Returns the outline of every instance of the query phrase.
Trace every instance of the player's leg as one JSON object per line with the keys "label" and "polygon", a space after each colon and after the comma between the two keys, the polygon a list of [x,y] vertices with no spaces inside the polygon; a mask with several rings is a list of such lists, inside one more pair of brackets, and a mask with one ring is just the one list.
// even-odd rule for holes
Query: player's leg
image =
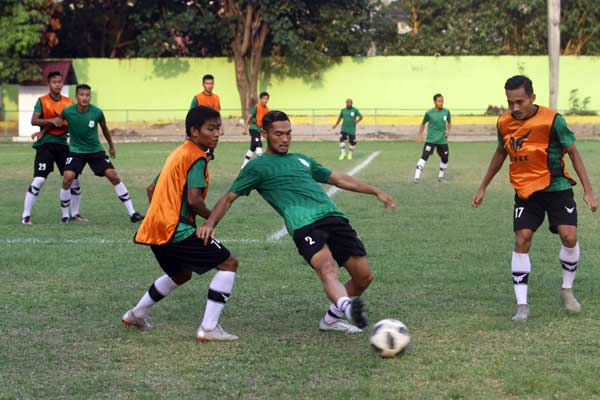
{"label": "player's leg", "polygon": [[344,160],[346,156],[346,152],[345,149],[346,145],[345,143],[348,138],[348,134],[341,132],[340,135],[339,141],[339,145],[341,153],[339,157],[339,160]]}
{"label": "player's leg", "polygon": [[440,164],[438,178],[438,182],[444,181],[446,172],[448,166],[449,156],[449,148],[448,144],[442,144],[436,146],[437,152],[441,159]]}
{"label": "player's leg", "polygon": [[[256,135],[257,131],[253,130],[249,130],[250,136],[250,144],[249,149],[248,149],[246,154],[241,168],[243,169],[245,166],[251,159],[257,149],[257,141],[260,141],[260,132],[258,132],[258,136]],[[261,150],[261,155],[262,153],[262,148]],[[257,154],[258,156],[258,151]]]}
{"label": "player's leg", "polygon": [[31,225],[31,211],[48,176],[53,169],[54,160],[52,154],[49,150],[49,146],[47,144],[41,146],[36,149],[36,155],[34,161],[34,178],[25,194],[24,204],[22,216],[22,223],[26,225]]}
{"label": "player's leg", "polygon": [[70,153],[66,158],[64,166],[62,188],[61,186],[60,193],[61,212],[62,214],[61,223],[64,224],[70,222],[69,212],[69,208],[72,200],[71,187],[75,178],[81,174],[86,164],[86,160],[79,153]]}
{"label": "player's leg", "polygon": [[413,183],[419,183],[422,172],[429,157],[434,151],[435,144],[429,143],[425,143],[423,149],[421,157],[418,161],[416,167],[415,173],[413,179]]}
{"label": "player's leg", "polygon": [[[80,176],[76,175],[72,182],[70,189],[71,195],[71,201],[70,212],[72,221],[83,222],[89,221],[88,219],[81,216],[80,213],[81,191],[80,184]],[[57,145],[55,152],[55,162],[61,175],[64,176],[65,164],[69,155],[69,145]]]}
{"label": "player's leg", "polygon": [[352,160],[354,150],[355,150],[357,142],[356,140],[356,136],[354,135],[349,135],[349,145],[348,160]]}
{"label": "player's leg", "polygon": [[90,160],[90,165],[96,176],[105,176],[113,186],[118,197],[127,210],[131,222],[138,222],[143,220],[143,216],[135,210],[132,200],[126,187],[120,179],[116,170],[110,161],[107,155],[103,155],[106,157],[97,157]]}

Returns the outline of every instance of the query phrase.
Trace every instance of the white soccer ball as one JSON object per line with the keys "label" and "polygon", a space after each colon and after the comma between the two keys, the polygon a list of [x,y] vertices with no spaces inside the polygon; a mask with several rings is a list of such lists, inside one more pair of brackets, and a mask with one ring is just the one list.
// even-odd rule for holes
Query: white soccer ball
{"label": "white soccer ball", "polygon": [[384,358],[394,357],[401,353],[411,341],[408,329],[405,324],[400,321],[392,319],[385,319],[376,323],[371,330],[369,340],[374,351],[380,356]]}

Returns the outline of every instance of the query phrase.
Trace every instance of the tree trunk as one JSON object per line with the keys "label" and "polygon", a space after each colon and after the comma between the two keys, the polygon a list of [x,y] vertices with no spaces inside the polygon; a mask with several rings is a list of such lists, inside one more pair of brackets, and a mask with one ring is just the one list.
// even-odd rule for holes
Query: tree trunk
{"label": "tree trunk", "polygon": [[555,110],[557,106],[558,92],[559,65],[560,51],[560,0],[547,0],[548,20],[548,44],[549,66],[549,106]]}

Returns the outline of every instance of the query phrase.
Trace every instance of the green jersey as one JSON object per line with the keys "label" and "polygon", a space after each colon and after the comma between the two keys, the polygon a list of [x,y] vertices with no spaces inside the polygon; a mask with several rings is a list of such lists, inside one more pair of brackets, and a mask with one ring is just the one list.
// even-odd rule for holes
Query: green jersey
{"label": "green jersey", "polygon": [[425,113],[422,123],[422,125],[428,123],[426,142],[436,144],[447,144],[448,142],[445,133],[447,129],[447,123],[451,123],[451,116],[449,110],[443,108],[438,111],[434,107]]}
{"label": "green jersey", "polygon": [[249,126],[249,130],[261,131],[261,128],[258,127],[257,122],[257,117],[256,119],[257,113],[257,109],[256,105],[253,105],[249,111],[249,115],[252,116]]}
{"label": "green jersey", "polygon": [[71,141],[70,146],[70,151],[74,153],[82,153],[86,154],[100,152],[104,150],[98,138],[98,124],[105,121],[104,115],[101,109],[90,104],[88,110],[85,112],[78,111],[77,104],[65,108],[62,113],[61,117],[68,121]]}
{"label": "green jersey", "polygon": [[332,171],[324,167],[311,158],[301,154],[266,154],[251,161],[246,165],[232,185],[229,191],[240,196],[246,196],[254,189],[283,217],[288,231],[292,235],[298,229],[311,224],[327,216],[345,216],[337,207],[318,183],[327,183]]}
{"label": "green jersey", "polygon": [[[35,148],[39,147],[47,143],[54,143],[58,144],[67,145],[67,141],[68,135],[67,133],[58,136],[50,134],[44,134],[40,139],[33,143],[32,147]],[[55,116],[47,116],[47,117],[43,115],[43,108],[39,97],[34,107],[34,112],[39,113],[39,117],[44,119],[48,118],[52,118]],[[54,101],[60,101],[60,97],[59,100]]]}
{"label": "green jersey", "polygon": [[363,117],[359,110],[353,107],[349,108],[345,107],[340,112],[340,116],[342,119],[341,132],[351,135],[356,135],[356,117]]}
{"label": "green jersey", "polygon": [[[576,139],[575,135],[569,128],[564,118],[561,114],[557,114],[554,120],[551,130],[548,151],[548,168],[551,170],[561,168],[561,161],[563,157],[563,151],[574,143]],[[552,176],[550,186],[543,191],[550,192],[567,190],[572,187],[571,183],[565,176]],[[500,147],[505,147],[500,134],[498,131],[498,139]]]}

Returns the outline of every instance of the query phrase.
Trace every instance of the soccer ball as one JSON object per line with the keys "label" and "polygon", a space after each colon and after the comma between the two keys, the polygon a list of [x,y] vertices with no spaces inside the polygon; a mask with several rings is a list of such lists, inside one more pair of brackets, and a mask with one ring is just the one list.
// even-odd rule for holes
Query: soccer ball
{"label": "soccer ball", "polygon": [[385,319],[376,323],[371,330],[369,340],[374,351],[380,356],[384,358],[394,357],[402,352],[410,342],[411,339],[406,325],[400,321],[392,319]]}

